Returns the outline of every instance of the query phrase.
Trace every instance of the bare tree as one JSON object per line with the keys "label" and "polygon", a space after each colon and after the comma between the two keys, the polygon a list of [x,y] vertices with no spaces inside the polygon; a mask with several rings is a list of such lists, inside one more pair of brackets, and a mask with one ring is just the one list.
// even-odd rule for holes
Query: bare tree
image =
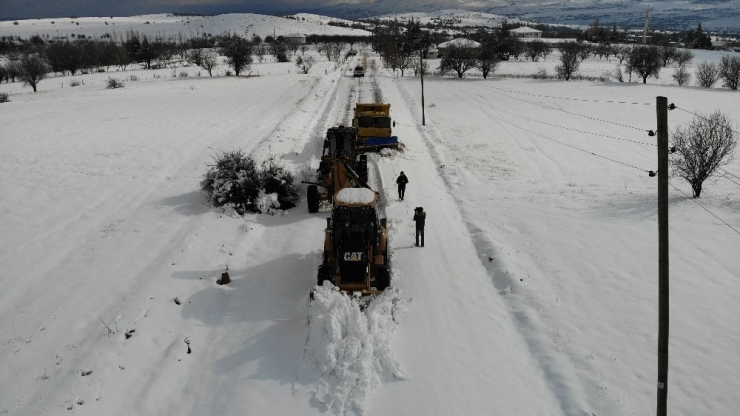
{"label": "bare tree", "polygon": [[657,78],[658,78],[662,63],[659,49],[654,46],[635,46],[627,59],[627,69],[630,73],[635,72],[643,78],[643,83],[646,83],[646,79],[651,76]]}
{"label": "bare tree", "polygon": [[11,58],[10,63],[9,61],[5,67],[6,79],[9,82],[15,82],[17,77],[19,77],[21,73],[21,63],[17,60]]}
{"label": "bare tree", "polygon": [[272,43],[270,47],[270,52],[275,58],[277,62],[282,62],[282,63],[290,61],[289,56],[289,51],[287,46],[284,42],[278,41]]}
{"label": "bare tree", "polygon": [[406,70],[412,67],[414,62],[419,61],[412,56],[405,53],[400,53],[397,58],[397,67],[401,72],[401,77],[403,77]]}
{"label": "bare tree", "polygon": [[705,61],[698,65],[696,71],[697,83],[701,86],[706,88],[710,88],[716,83],[719,78],[719,70],[713,63],[709,63]]}
{"label": "bare tree", "polygon": [[391,42],[387,42],[382,45],[381,54],[385,66],[392,69],[395,73],[395,71],[398,67],[399,56],[401,55],[400,51],[396,43]]}
{"label": "bare tree", "polygon": [[189,51],[185,53],[185,60],[189,63],[196,66],[201,66],[202,61],[203,57],[203,49],[197,48]]}
{"label": "bare tree", "polygon": [[500,58],[496,43],[492,42],[483,42],[476,60],[476,67],[481,71],[485,80],[490,75],[494,73],[499,63]]}
{"label": "bare tree", "polygon": [[[212,71],[218,63],[218,58],[216,52],[210,49],[204,49],[201,55],[201,62],[199,66],[206,70],[211,77],[212,75]],[[251,62],[251,56],[250,59]]]}
{"label": "bare tree", "polygon": [[297,56],[296,61],[296,65],[304,74],[308,74],[308,73],[310,69],[314,64],[315,63],[315,59],[311,56],[307,57]]}
{"label": "bare tree", "polygon": [[626,60],[630,56],[632,49],[630,46],[619,46],[617,47],[616,47],[614,52],[615,58],[616,56],[619,61],[620,66],[621,65],[625,59]]}
{"label": "bare tree", "polygon": [[660,58],[663,63],[663,67],[665,67],[672,61],[676,58],[677,50],[675,46],[665,43],[659,47]]}
{"label": "bare tree", "polygon": [[558,48],[561,54],[560,59],[561,65],[556,66],[555,70],[559,77],[563,78],[567,81],[577,72],[580,64],[579,53],[582,50],[581,45],[574,43],[565,43]]}
{"label": "bare tree", "polygon": [[254,55],[255,54],[261,64],[264,61],[266,52],[264,44],[260,43],[253,48]]}
{"label": "bare tree", "polygon": [[511,37],[503,39],[504,47],[508,52],[508,55],[517,59],[519,59],[519,55],[524,52],[524,43],[517,38]]}
{"label": "bare tree", "polygon": [[693,60],[694,56],[694,54],[689,50],[683,49],[681,50],[676,52],[674,59],[679,66],[681,66],[689,63]]}
{"label": "bare tree", "polygon": [[344,47],[344,44],[340,42],[334,42],[326,44],[326,51],[328,60],[335,62],[339,62],[341,58],[341,53]]}
{"label": "bare tree", "polygon": [[621,65],[617,64],[615,69],[613,73],[613,76],[620,82],[624,82],[623,74],[622,72]]}
{"label": "bare tree", "polygon": [[737,90],[740,82],[740,57],[736,57],[724,56],[721,61],[719,68],[719,77],[723,79],[723,86],[732,90]]}
{"label": "bare tree", "polygon": [[463,78],[465,72],[475,67],[477,62],[476,56],[477,52],[472,48],[465,48],[454,45],[450,45],[448,48],[446,53],[441,60],[439,68],[442,73],[451,71],[455,71],[459,78]]}
{"label": "bare tree", "polygon": [[699,198],[702,191],[703,182],[714,174],[716,169],[731,162],[733,158],[733,152],[737,144],[737,138],[729,118],[721,112],[717,111],[708,116],[698,115],[685,127],[681,126],[677,127],[672,136],[672,140],[676,150],[676,155],[670,161],[673,175],[685,179],[692,187],[694,198]]}
{"label": "bare tree", "polygon": [[248,69],[252,62],[251,52],[252,52],[250,43],[237,35],[234,35],[223,40],[221,51],[221,54],[227,58],[227,62],[234,70],[236,76],[238,76],[243,70]]}
{"label": "bare tree", "polygon": [[579,47],[577,54],[580,60],[583,61],[589,58],[593,53],[593,49],[590,45],[583,43],[585,44],[580,44]]}
{"label": "bare tree", "polygon": [[548,49],[548,45],[544,41],[534,40],[527,43],[525,47],[525,55],[529,57],[534,63],[541,57],[547,56],[545,51]]}
{"label": "bare tree", "polygon": [[30,85],[35,93],[37,90],[37,85],[41,80],[45,79],[49,69],[43,60],[37,56],[27,55],[22,58],[20,65],[19,79],[24,82],[24,85]]}
{"label": "bare tree", "polygon": [[680,65],[675,71],[672,77],[677,83],[680,86],[688,85],[690,83],[691,75],[686,69],[685,65]]}

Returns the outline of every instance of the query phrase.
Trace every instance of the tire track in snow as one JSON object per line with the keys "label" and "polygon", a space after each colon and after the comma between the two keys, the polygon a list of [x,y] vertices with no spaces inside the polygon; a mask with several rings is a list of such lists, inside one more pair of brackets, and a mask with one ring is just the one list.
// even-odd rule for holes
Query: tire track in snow
{"label": "tire track in snow", "polygon": [[[560,375],[568,372],[558,370],[563,364],[553,356],[545,344],[546,340],[530,329],[533,327],[532,320],[527,314],[532,310],[520,308],[508,301],[509,297],[501,296],[502,300],[509,304],[509,310],[519,334],[526,343],[533,358],[539,365],[543,372],[543,378],[553,395],[559,402],[561,411],[565,414],[571,414],[578,406],[578,395]],[[458,209],[470,238],[478,253],[496,253],[496,242],[481,229],[463,209]],[[484,261],[480,254],[477,257],[481,265],[487,272],[494,286],[501,294],[516,284],[516,279],[500,267],[501,262],[496,260],[496,254],[490,254],[494,260]],[[428,151],[438,166],[443,166],[448,163],[440,146],[434,143],[443,143],[442,136],[433,126],[418,131],[425,138],[424,143]],[[399,89],[404,100],[409,108],[417,108],[418,104],[406,87],[406,83],[399,83]],[[438,173],[449,189],[453,189],[457,184],[442,171]],[[453,192],[449,192],[451,196],[457,203],[459,207],[464,207],[466,202],[460,198]],[[464,98],[457,96],[460,100],[470,105]]]}

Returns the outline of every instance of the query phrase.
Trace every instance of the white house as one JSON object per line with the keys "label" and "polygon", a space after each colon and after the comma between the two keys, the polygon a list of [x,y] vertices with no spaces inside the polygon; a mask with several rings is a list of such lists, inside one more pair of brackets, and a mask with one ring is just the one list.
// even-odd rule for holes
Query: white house
{"label": "white house", "polygon": [[285,42],[287,43],[301,45],[306,43],[306,36],[301,34],[296,33],[292,33],[285,36],[284,37]]}
{"label": "white house", "polygon": [[541,38],[542,34],[542,31],[525,26],[523,26],[518,28],[510,30],[510,36],[517,38]]}
{"label": "white house", "polygon": [[425,59],[435,59],[439,57],[439,51],[437,47],[433,45],[431,45],[427,50],[426,54],[425,55]]}

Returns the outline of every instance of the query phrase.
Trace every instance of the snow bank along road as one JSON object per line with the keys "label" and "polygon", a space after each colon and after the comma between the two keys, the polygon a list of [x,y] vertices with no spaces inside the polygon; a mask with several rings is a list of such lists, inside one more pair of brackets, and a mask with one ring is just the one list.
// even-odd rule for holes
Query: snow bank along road
{"label": "snow bank along road", "polygon": [[[498,87],[588,98],[596,88],[635,102],[661,94],[660,89],[602,86],[586,83],[561,83],[428,81],[427,127],[419,126],[416,79],[395,79],[383,70],[356,80],[350,75],[354,62],[339,66],[322,62],[307,77],[278,64],[257,65],[261,78],[170,78],[167,71],[142,71],[141,80],[118,90],[104,90],[104,79],[91,74],[84,86],[13,95],[0,114],[0,230],[0,370],[11,377],[0,377],[0,414],[131,414],[324,414],[327,399],[339,404],[331,409],[383,415],[460,414],[642,414],[653,408],[655,325],[653,297],[655,268],[652,240],[654,188],[641,171],[575,157],[572,149],[522,132],[516,119],[499,110],[530,115],[532,105],[503,96]],[[215,152],[239,148],[259,158],[276,155],[297,172],[316,168],[326,128],[346,122],[353,103],[379,95],[389,103],[405,152],[372,157],[391,233],[394,286],[408,303],[390,347],[406,380],[330,393],[297,382],[307,340],[308,293],[315,281],[326,215],[309,215],[304,204],[282,215],[233,216],[204,206],[197,184]],[[677,235],[691,235],[672,246],[679,256],[677,301],[691,306],[693,298],[712,299],[702,306],[677,310],[676,353],[676,409],[683,414],[728,414],[740,369],[735,352],[738,283],[732,277],[740,264],[726,253],[738,244],[711,219],[696,216],[690,201],[673,196]],[[590,149],[645,169],[653,168],[654,151],[605,141]],[[732,188],[720,181],[714,187],[731,202],[706,197],[706,203],[735,225],[740,221]],[[674,89],[679,98],[710,109],[734,99],[722,91],[705,92],[697,100],[688,89]],[[643,126],[653,117],[592,106],[594,117]],[[413,207],[423,206],[428,213],[425,249],[413,247]],[[569,118],[568,126],[616,137],[615,127]],[[394,180],[402,169],[410,179],[404,202],[395,199]],[[557,141],[579,140],[551,127],[528,127]],[[543,122],[564,124],[562,111],[537,111]],[[233,282],[224,288],[214,282],[228,266]],[[587,108],[559,103],[557,108],[585,113]],[[692,254],[699,249],[712,262],[708,267]],[[711,348],[704,348],[697,339],[713,339]],[[593,142],[568,141],[573,146],[589,147]],[[740,176],[737,163],[727,169]]]}

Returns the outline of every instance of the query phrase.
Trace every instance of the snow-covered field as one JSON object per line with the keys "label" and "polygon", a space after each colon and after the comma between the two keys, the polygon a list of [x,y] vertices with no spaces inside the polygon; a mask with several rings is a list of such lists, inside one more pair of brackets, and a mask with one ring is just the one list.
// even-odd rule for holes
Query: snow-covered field
{"label": "snow-covered field", "polygon": [[298,14],[292,18],[244,13],[235,13],[215,16],[178,16],[166,14],[145,15],[125,17],[71,17],[38,19],[0,22],[0,36],[18,36],[25,38],[36,35],[71,39],[83,35],[87,38],[99,38],[104,34],[124,36],[130,31],[165,37],[181,35],[185,37],[199,37],[205,34],[218,35],[225,33],[235,33],[250,37],[255,34],[263,38],[267,36],[285,36],[291,33],[366,36],[371,35],[367,31],[328,25],[329,22],[339,20],[310,14]]}
{"label": "snow-covered field", "polygon": [[[464,415],[654,415],[657,375],[657,180],[646,173],[657,168],[656,148],[645,130],[655,129],[655,96],[665,96],[683,110],[708,112],[719,109],[740,122],[740,94],[729,90],[670,86],[669,73],[643,84],[425,77],[426,126],[421,126],[420,83],[414,76],[399,77],[382,68],[379,58],[366,51],[371,65],[365,78],[351,78],[354,61],[337,66],[323,60],[303,76],[290,64],[253,64],[253,77],[197,76],[197,68],[177,68],[190,76],[173,78],[171,69],[50,78],[40,83],[38,94],[18,83],[1,85],[11,98],[0,110],[0,415],[271,414]],[[315,282],[327,213],[308,214],[305,203],[282,214],[238,216],[205,206],[198,183],[216,152],[239,148],[259,159],[275,154],[297,174],[317,166],[325,128],[345,123],[354,101],[372,101],[377,87],[390,108],[405,151],[371,156],[372,182],[382,193],[391,239],[394,286],[362,313],[350,300],[327,290],[317,292],[317,302],[309,308],[308,294]],[[673,415],[735,415],[738,407],[740,284],[740,160],[707,183],[700,201],[689,199],[690,187],[676,178],[671,180],[671,339],[668,408]],[[413,247],[413,209],[421,205],[428,214],[425,248]],[[506,62],[499,72],[530,73],[556,62],[552,56],[544,62]],[[404,202],[397,200],[393,182],[402,169],[410,179]],[[586,62],[583,73],[601,75],[616,63]],[[671,128],[692,119],[688,112],[676,109],[668,115]],[[125,89],[105,90],[108,75],[125,80]],[[215,282],[228,267],[233,283],[221,287]],[[69,87],[71,79],[85,80],[83,86]]]}

